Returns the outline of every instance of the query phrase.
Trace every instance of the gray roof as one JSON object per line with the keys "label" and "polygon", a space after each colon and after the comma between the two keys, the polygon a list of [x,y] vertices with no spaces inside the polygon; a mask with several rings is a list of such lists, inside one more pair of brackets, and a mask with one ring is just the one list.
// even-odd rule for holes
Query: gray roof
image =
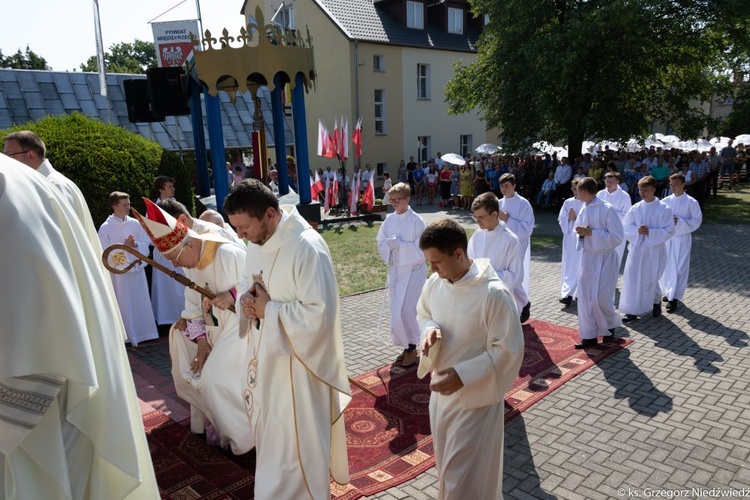
{"label": "gray roof", "polygon": [[[193,150],[194,146],[192,122],[190,116],[167,117],[164,122],[144,123],[130,123],[128,119],[123,83],[127,79],[144,79],[145,75],[107,74],[107,98],[100,96],[98,74],[94,73],[0,69],[0,130],[40,119],[48,115],[60,115],[76,112],[116,125],[155,141],[168,150]],[[249,148],[252,144],[251,136],[254,110],[253,100],[249,92],[237,93],[236,103],[232,104],[226,92],[220,92],[222,125],[225,148]],[[260,90],[261,108],[266,124],[268,147],[274,146],[270,91],[265,87]],[[285,119],[285,137],[287,145],[293,145],[293,135],[289,122]],[[205,129],[206,121],[205,105],[201,96]],[[206,144],[208,148],[208,132],[205,130]]]}
{"label": "gray roof", "polygon": [[377,3],[372,0],[313,0],[317,4],[348,39],[366,42],[380,43],[401,46],[468,52],[476,52],[476,44],[479,34],[474,28],[468,26],[465,34],[452,34],[428,22],[424,30],[408,28],[393,17]]}

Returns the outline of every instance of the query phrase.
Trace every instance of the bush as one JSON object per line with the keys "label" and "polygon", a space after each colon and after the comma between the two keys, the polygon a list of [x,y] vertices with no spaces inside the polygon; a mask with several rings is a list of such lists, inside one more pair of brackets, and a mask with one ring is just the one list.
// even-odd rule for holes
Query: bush
{"label": "bush", "polygon": [[144,213],[145,206],[140,196],[155,198],[153,179],[158,175],[167,175],[176,179],[176,198],[187,206],[190,211],[194,212],[194,200],[190,172],[176,153],[165,150],[158,144],[114,125],[106,124],[77,113],[69,115],[48,116],[38,121],[0,131],[0,137],[17,130],[32,130],[42,138],[47,148],[47,157],[55,169],[59,171],[77,184],[85,196],[95,224],[100,225],[111,213],[108,203],[108,195],[113,191],[123,191],[130,194],[132,204],[139,212]]}

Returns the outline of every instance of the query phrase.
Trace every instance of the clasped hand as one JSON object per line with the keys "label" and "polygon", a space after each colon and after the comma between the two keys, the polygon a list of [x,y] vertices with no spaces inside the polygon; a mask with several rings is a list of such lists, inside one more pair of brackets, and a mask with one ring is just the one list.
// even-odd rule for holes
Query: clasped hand
{"label": "clasped hand", "polygon": [[240,302],[244,315],[254,320],[259,319],[263,319],[265,316],[265,312],[266,304],[270,301],[270,297],[264,288],[254,283],[250,289],[242,296]]}
{"label": "clasped hand", "polygon": [[576,225],[575,230],[578,235],[579,236],[583,237],[592,235],[592,230],[588,227],[590,226],[577,226]]}
{"label": "clasped hand", "polygon": [[399,245],[400,240],[398,236],[393,236],[386,239],[386,244],[392,249],[397,248]]}

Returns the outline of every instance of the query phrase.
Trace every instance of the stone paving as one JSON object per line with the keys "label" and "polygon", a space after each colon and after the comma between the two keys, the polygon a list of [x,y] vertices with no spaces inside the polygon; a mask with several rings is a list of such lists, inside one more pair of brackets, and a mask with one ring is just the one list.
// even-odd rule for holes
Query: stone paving
{"label": "stone paving", "polygon": [[[747,287],[750,282],[750,226],[705,224],[694,234],[689,287],[682,305],[675,313],[641,319],[618,330],[617,335],[634,339],[634,343],[576,377],[506,425],[504,481],[505,498],[523,499],[696,498],[750,498],[750,292]],[[388,339],[388,312],[383,289],[341,298],[347,365],[352,376],[383,365],[399,354]],[[565,308],[559,303],[560,247],[532,252],[531,299],[532,317],[577,328],[576,306]],[[436,498],[437,480],[434,468],[412,480],[372,497],[379,500]],[[151,347],[144,346],[131,352],[168,376],[169,360],[165,342]],[[416,208],[428,221],[449,215],[472,227],[473,223],[467,211],[445,211],[425,206]],[[537,213],[536,234],[559,235],[555,213]]]}

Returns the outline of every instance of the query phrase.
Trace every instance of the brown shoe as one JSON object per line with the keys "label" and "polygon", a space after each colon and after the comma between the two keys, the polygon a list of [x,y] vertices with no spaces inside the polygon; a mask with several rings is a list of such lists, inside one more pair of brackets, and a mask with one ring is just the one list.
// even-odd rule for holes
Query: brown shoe
{"label": "brown shoe", "polygon": [[417,361],[417,350],[415,349],[414,351],[410,352],[405,352],[404,355],[403,359],[401,361],[401,366],[403,367],[407,367],[412,365],[416,363]]}
{"label": "brown shoe", "polygon": [[401,361],[403,360],[405,355],[407,354],[407,351],[405,349],[401,354],[397,356],[396,361],[400,362]]}

